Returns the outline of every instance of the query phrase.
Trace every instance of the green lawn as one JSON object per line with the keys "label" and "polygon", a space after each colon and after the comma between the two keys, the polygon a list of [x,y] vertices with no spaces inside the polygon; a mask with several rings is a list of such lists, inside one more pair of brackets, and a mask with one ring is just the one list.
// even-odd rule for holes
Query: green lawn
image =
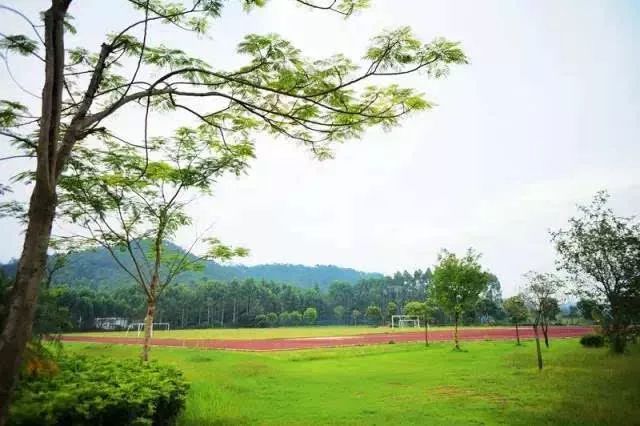
{"label": "green lawn", "polygon": [[[528,340],[522,348],[505,341],[464,343],[464,352],[452,352],[450,343],[439,343],[426,348],[420,344],[403,344],[285,352],[253,353],[166,348],[153,348],[152,357],[162,362],[178,366],[192,383],[186,410],[180,419],[180,425],[292,424],[297,425],[320,424],[552,424],[565,425],[608,424],[640,424],[640,346],[636,345],[624,356],[611,355],[606,349],[583,349],[575,338],[551,341],[552,348],[544,351],[545,369],[539,373],[535,367],[534,343]],[[95,356],[134,357],[139,354],[139,347],[75,343],[64,345],[69,350]]]}
{"label": "green lawn", "polygon": [[[424,329],[416,328],[398,328],[394,329],[384,326],[379,327],[361,326],[303,326],[298,327],[258,328],[214,329],[187,329],[164,331],[166,330],[154,330],[154,337],[161,338],[194,339],[225,339],[229,340],[248,339],[263,339],[309,337],[346,336],[375,333],[419,332]],[[72,335],[121,337],[136,337],[137,331],[128,332],[99,332],[73,333]],[[437,327],[437,329],[452,329],[452,327]]]}

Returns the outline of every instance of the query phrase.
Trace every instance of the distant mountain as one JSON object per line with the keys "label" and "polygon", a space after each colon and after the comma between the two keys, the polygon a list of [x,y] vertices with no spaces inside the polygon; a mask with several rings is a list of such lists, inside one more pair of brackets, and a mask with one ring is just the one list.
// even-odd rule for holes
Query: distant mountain
{"label": "distant mountain", "polygon": [[[207,279],[225,281],[246,279],[250,278],[291,284],[303,288],[309,288],[317,285],[322,289],[326,289],[332,281],[341,281],[355,283],[364,278],[381,277],[382,274],[364,272],[332,265],[320,265],[310,266],[290,264],[266,264],[251,266],[232,264],[221,264],[211,261],[207,261],[202,272],[189,272],[182,274],[177,281],[185,283],[202,281]],[[114,287],[132,284],[132,280],[118,265],[105,248],[74,253],[70,256],[66,265],[55,273],[53,281],[58,284],[66,284],[72,286],[86,286],[94,288]],[[10,263],[1,267],[7,275],[15,274],[15,263]],[[130,259],[123,254],[118,258],[126,264],[131,264]],[[176,246],[170,245],[171,249],[182,250]]]}

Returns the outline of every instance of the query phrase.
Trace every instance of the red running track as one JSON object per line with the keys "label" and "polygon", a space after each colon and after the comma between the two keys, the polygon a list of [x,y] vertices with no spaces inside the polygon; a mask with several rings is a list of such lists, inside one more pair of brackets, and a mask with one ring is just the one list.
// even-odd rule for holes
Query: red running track
{"label": "red running track", "polygon": [[[152,338],[152,345],[157,346],[184,347],[249,351],[267,351],[290,350],[363,345],[388,344],[391,340],[396,343],[424,341],[424,331],[419,332],[387,333],[332,337],[290,338],[259,340],[186,339],[164,338]],[[496,327],[494,328],[459,329],[459,336],[461,340],[499,340],[516,339],[515,328]],[[99,337],[76,335],[67,335],[62,337],[62,341],[114,344],[141,344],[143,339],[137,338],[115,337]],[[592,331],[591,327],[567,326],[549,327],[549,336],[556,338],[577,337]],[[429,341],[443,341],[452,340],[452,331],[434,329],[429,332]],[[525,339],[534,337],[532,327],[521,327],[520,332],[520,337]]]}

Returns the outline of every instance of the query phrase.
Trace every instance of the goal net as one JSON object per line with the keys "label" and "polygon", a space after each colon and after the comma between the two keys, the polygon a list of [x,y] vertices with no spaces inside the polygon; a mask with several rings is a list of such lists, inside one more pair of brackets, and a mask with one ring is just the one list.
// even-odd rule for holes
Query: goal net
{"label": "goal net", "polygon": [[[133,330],[137,331],[137,336],[138,338],[144,329],[144,322],[137,322],[135,323],[131,323],[127,328],[126,335],[128,335],[129,331]],[[170,330],[170,323],[166,322],[153,322],[151,329],[151,336],[153,336],[153,331],[158,327],[167,331]]]}
{"label": "goal net", "polygon": [[391,324],[392,328],[420,328],[420,316],[402,315],[392,315],[392,320]]}

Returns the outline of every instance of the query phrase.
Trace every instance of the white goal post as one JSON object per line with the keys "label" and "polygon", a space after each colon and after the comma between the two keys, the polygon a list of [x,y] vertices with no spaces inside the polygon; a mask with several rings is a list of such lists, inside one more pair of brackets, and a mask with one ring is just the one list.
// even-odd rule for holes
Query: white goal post
{"label": "white goal post", "polygon": [[[137,337],[139,337],[141,333],[144,329],[144,322],[138,322],[134,323],[131,323],[127,328],[126,334],[124,335],[128,335],[129,331],[132,330],[137,330]],[[153,332],[156,327],[157,326],[166,327],[165,330],[169,331],[170,329],[170,323],[166,322],[154,322],[152,325],[151,332],[151,336],[153,336]]]}
{"label": "white goal post", "polygon": [[405,315],[392,315],[391,320],[391,328],[399,328],[408,327],[419,328],[421,327],[420,318],[419,316]]}

